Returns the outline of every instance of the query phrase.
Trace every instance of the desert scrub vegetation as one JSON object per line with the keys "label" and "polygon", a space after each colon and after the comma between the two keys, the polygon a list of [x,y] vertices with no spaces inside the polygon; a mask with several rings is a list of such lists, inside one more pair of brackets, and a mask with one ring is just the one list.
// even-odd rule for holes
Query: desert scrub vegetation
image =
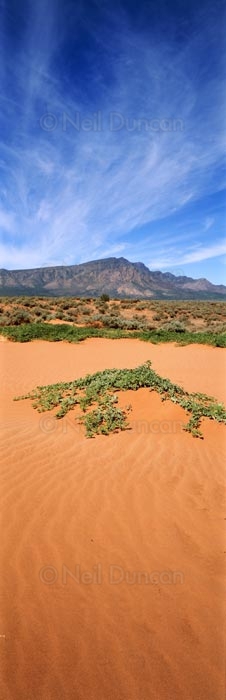
{"label": "desert scrub vegetation", "polygon": [[22,324],[26,324],[30,323],[33,319],[31,315],[28,312],[24,311],[18,311],[20,310],[12,312],[9,316],[7,315],[4,319],[4,316],[0,317],[0,323],[2,326],[2,321],[6,326],[11,325],[16,326],[16,327]]}
{"label": "desert scrub vegetation", "polygon": [[108,314],[102,320],[103,326],[105,327],[121,329],[130,330],[135,330],[142,329],[146,328],[146,324],[144,324],[143,320],[138,320],[137,318],[127,319],[121,316],[117,316]]}
{"label": "desert scrub vegetation", "polygon": [[[50,341],[58,341],[79,342],[90,337],[123,338],[135,338],[156,344],[161,343],[173,342],[182,345],[186,345],[195,343],[200,344],[210,345],[221,348],[226,347],[226,332],[221,333],[204,330],[204,331],[183,330],[183,332],[173,329],[153,329],[151,325],[145,329],[142,323],[140,328],[137,328],[137,321],[120,319],[116,322],[110,317],[104,317],[110,325],[100,326],[102,315],[97,315],[92,317],[89,325],[80,326],[70,325],[66,323],[53,325],[45,322],[39,321],[27,323],[22,323],[18,325],[4,325],[0,326],[0,334],[13,341],[22,342],[28,342],[32,340],[39,339]],[[94,327],[94,323],[98,323],[98,327]]]}
{"label": "desert scrub vegetation", "polygon": [[46,314],[46,319],[51,316],[66,321],[76,310],[77,316],[75,322],[89,324],[84,314],[88,306],[92,314],[101,313],[102,317],[115,313],[115,317],[120,315],[125,311],[127,318],[135,315],[141,319],[143,312],[147,318],[147,326],[154,322],[157,329],[165,325],[165,321],[176,320],[192,327],[197,330],[203,330],[204,327],[212,332],[215,324],[217,331],[220,324],[226,323],[226,303],[218,301],[179,301],[126,299],[118,300],[112,298],[107,302],[104,294],[104,299],[87,297],[28,297],[24,296],[18,297],[0,297],[0,304],[2,309],[0,313],[2,317],[7,315],[12,316],[11,325],[13,325],[13,315],[16,311],[21,312],[29,312],[32,322],[36,319],[45,320],[44,314]]}
{"label": "desert scrub vegetation", "polygon": [[165,323],[163,329],[167,331],[173,331],[177,333],[185,333],[186,331],[186,326],[180,321],[172,321],[172,320],[170,321]]}
{"label": "desert scrub vegetation", "polygon": [[41,413],[57,407],[56,417],[60,419],[78,404],[82,412],[77,419],[85,425],[87,437],[92,437],[96,434],[107,434],[129,429],[128,414],[131,409],[130,405],[121,410],[118,406],[118,392],[131,390],[136,391],[140,388],[147,388],[158,393],[163,401],[168,400],[182,407],[190,419],[182,428],[191,433],[193,437],[202,437],[200,429],[201,422],[204,417],[214,420],[220,423],[226,423],[226,410],[224,406],[213,398],[201,393],[189,393],[180,386],[159,375],[152,369],[150,360],[134,369],[106,369],[73,381],[38,387],[24,396],[16,397],[14,400],[31,399],[33,407]]}
{"label": "desert scrub vegetation", "polygon": [[100,296],[100,301],[105,303],[108,302],[109,302],[110,298],[108,294],[104,293]]}
{"label": "desert scrub vegetation", "polygon": [[[13,331],[16,327],[28,325],[39,325],[53,320],[76,324],[92,330],[95,327],[103,330],[105,337],[108,330],[115,330],[118,337],[127,337],[127,331],[132,337],[133,333],[146,333],[145,339],[155,342],[197,342],[225,347],[226,311],[226,302],[174,301],[161,300],[157,301],[133,299],[123,300],[110,299],[109,302],[100,298],[50,297],[0,297],[0,320],[1,332],[5,335],[8,326],[8,337],[22,342],[37,337],[42,337],[46,339],[59,339],[58,334],[53,338],[47,329],[45,334],[41,327],[35,331],[31,327],[30,334],[22,328],[19,334]],[[77,342],[77,337],[70,336],[71,342]],[[180,323],[186,330],[180,332]],[[65,330],[65,339],[69,339]],[[169,324],[175,322],[176,326]],[[87,331],[84,331],[87,338]]]}

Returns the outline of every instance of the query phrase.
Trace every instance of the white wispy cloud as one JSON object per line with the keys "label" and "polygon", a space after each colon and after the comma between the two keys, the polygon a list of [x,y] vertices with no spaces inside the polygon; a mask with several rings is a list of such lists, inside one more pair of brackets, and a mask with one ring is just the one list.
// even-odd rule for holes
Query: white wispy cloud
{"label": "white wispy cloud", "polygon": [[204,223],[204,230],[207,231],[213,226],[215,220],[214,217],[207,217]]}
{"label": "white wispy cloud", "polygon": [[0,209],[0,228],[1,228],[5,231],[12,232],[14,231],[15,223],[14,218],[14,214],[3,210],[4,209]]}
{"label": "white wispy cloud", "polygon": [[224,255],[226,252],[226,241],[212,245],[193,250],[186,254],[181,253],[181,255],[179,258],[175,256],[164,258],[165,257],[151,259],[150,267],[154,267],[155,269],[160,268],[170,269],[168,268],[184,265],[189,263],[198,262],[209,259],[218,257]]}

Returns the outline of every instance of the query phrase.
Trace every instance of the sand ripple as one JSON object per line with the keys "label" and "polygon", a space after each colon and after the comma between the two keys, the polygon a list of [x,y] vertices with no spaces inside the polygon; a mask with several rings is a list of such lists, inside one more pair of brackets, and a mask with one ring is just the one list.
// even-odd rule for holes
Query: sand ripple
{"label": "sand ripple", "polygon": [[2,572],[2,599],[0,641],[2,664],[2,700],[196,700],[224,700],[223,612],[224,604],[223,575],[225,571],[223,533],[225,522],[224,484],[225,428],[206,420],[203,425],[204,441],[196,440],[182,430],[184,410],[143,389],[135,393],[129,392],[120,398],[121,405],[132,402],[131,431],[86,441],[83,429],[76,426],[71,413],[58,423],[51,415],[35,413],[29,402],[12,402],[13,396],[28,391],[38,384],[70,379],[106,367],[133,367],[149,358],[156,370],[190,390],[204,391],[226,401],[223,378],[225,354],[221,349],[193,346],[178,349],[173,346],[154,346],[136,341],[114,341],[93,339],[79,345],[38,342],[22,345],[5,342],[1,344],[3,381],[2,386],[1,435],[4,461],[2,465],[1,508],[4,535],[1,554]]}

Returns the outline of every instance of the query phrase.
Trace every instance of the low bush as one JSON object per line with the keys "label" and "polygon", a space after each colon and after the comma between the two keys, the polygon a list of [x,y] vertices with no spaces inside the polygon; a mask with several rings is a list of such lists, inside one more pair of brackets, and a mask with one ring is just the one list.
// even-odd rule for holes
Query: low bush
{"label": "low bush", "polygon": [[164,325],[164,330],[169,331],[173,331],[177,333],[185,333],[186,329],[185,325],[179,321],[171,321],[165,324]]}
{"label": "low bush", "polygon": [[108,294],[104,293],[100,296],[100,301],[105,303],[108,302],[109,302],[110,298]]}
{"label": "low bush", "polygon": [[[226,411],[223,405],[218,403],[215,399],[200,393],[189,393],[180,386],[157,374],[151,367],[151,362],[149,361],[134,369],[116,369],[106,370],[66,383],[59,383],[42,387],[38,387],[24,396],[19,397],[15,400],[26,399],[31,399],[34,407],[41,413],[57,407],[56,417],[60,419],[78,404],[83,412],[79,419],[85,424],[87,437],[92,437],[96,434],[101,433],[106,435],[110,433],[130,428],[126,417],[132,406],[128,406],[123,410],[118,408],[118,391],[135,391],[141,388],[145,387],[160,394],[162,401],[169,400],[183,408],[189,417],[188,423],[183,428],[195,437],[202,437],[200,430],[201,421],[203,417],[209,418],[218,422],[226,423]],[[91,411],[87,410],[94,406]]]}
{"label": "low bush", "polygon": [[10,317],[10,323],[16,326],[23,324],[27,324],[31,322],[31,318],[30,314],[25,311],[17,311],[13,313],[12,313]]}
{"label": "low bush", "polygon": [[[56,341],[65,340],[69,342],[79,342],[89,337],[129,338],[137,338],[146,342],[159,343],[173,342],[182,345],[197,343],[211,345],[217,347],[226,347],[226,332],[221,333],[206,331],[198,331],[186,330],[181,333],[171,329],[156,329],[141,328],[137,330],[128,329],[130,321],[121,319],[117,321],[119,327],[115,328],[115,322],[109,317],[112,326],[94,328],[92,325],[79,327],[65,324],[54,324],[43,323],[38,320],[35,322],[16,324],[12,325],[10,316],[10,325],[5,325],[0,328],[0,334],[14,341],[23,342],[27,342],[34,339],[40,339],[52,341]],[[97,323],[102,320],[102,316],[97,314],[92,317],[92,321]],[[126,327],[121,326],[126,323]]]}

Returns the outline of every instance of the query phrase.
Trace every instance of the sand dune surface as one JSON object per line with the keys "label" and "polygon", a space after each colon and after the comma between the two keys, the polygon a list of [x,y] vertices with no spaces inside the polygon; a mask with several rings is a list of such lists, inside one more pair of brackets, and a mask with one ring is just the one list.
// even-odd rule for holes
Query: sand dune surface
{"label": "sand dune surface", "polygon": [[22,344],[5,341],[0,344],[2,476],[1,503],[3,538],[1,548],[1,602],[0,649],[2,673],[0,699],[8,700],[224,700],[224,646],[225,550],[224,537],[226,514],[224,496],[226,427],[205,419],[202,425],[204,440],[195,439],[181,429],[185,419],[183,410],[145,389],[120,395],[120,405],[132,403],[131,430],[114,435],[87,440],[83,428],[76,423],[73,412],[57,422],[53,412],[40,414],[32,408],[30,401],[14,402],[12,398],[42,384],[69,380],[106,367],[134,367],[150,358],[154,369],[192,391],[203,391],[226,403],[225,368],[225,350],[203,346],[154,345],[134,340],[90,339],[79,344],[36,342]]}

